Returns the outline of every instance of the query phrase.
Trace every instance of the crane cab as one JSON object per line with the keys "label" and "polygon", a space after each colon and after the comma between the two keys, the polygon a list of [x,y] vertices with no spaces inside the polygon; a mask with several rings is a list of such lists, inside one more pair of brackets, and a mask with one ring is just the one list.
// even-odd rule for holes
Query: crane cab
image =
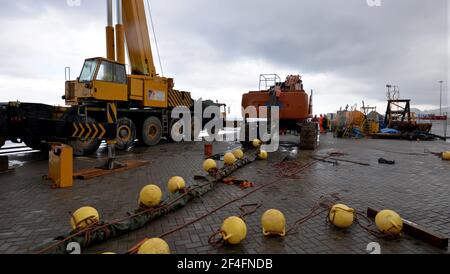
{"label": "crane cab", "polygon": [[136,107],[155,107],[164,108],[168,107],[168,96],[169,90],[173,85],[173,79],[156,76],[136,75],[127,75],[125,65],[105,58],[98,57],[85,60],[80,76],[74,81],[67,81],[66,85],[64,98],[67,105],[76,106],[81,102],[90,101],[107,101],[128,102]]}
{"label": "crane cab", "polygon": [[98,57],[85,60],[82,70],[76,81],[66,81],[65,99],[67,105],[77,105],[81,101],[91,100],[98,101],[128,101],[128,94],[127,77],[125,65],[103,58]]}

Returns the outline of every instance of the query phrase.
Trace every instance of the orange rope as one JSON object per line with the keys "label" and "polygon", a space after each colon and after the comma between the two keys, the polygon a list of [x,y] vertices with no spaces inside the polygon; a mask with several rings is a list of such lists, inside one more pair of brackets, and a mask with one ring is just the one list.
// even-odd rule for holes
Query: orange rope
{"label": "orange rope", "polygon": [[[245,194],[235,199],[231,200],[212,210],[206,213],[198,218],[165,233],[159,236],[158,238],[163,238],[178,231],[195,223],[209,216],[223,208],[247,197],[262,189],[266,188],[274,184],[279,182],[279,178],[273,181],[260,186]],[[284,173],[291,177],[307,169],[320,161],[314,161],[302,166],[297,164],[294,168],[290,169],[289,173]],[[127,254],[135,254],[140,247],[148,238],[146,238],[129,250],[128,249]],[[281,163],[274,166],[281,169],[286,166]],[[218,236],[217,231],[213,236]]]}

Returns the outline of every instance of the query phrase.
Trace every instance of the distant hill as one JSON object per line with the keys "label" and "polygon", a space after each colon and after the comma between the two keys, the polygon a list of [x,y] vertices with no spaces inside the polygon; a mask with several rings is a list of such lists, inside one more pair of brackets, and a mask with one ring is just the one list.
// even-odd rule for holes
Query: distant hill
{"label": "distant hill", "polygon": [[[432,114],[439,115],[440,110],[439,109],[431,110],[425,110],[423,111],[419,109],[415,108],[411,108],[411,112],[413,112],[417,114]],[[442,110],[443,113],[447,113],[450,114],[450,107],[443,107]]]}

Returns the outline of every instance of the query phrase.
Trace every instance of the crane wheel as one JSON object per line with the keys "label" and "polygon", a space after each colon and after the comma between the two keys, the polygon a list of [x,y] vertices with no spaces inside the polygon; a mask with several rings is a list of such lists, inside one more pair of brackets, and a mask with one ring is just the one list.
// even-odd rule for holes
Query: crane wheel
{"label": "crane wheel", "polygon": [[131,119],[124,117],[118,119],[117,124],[117,129],[116,148],[119,150],[126,150],[132,147],[133,147],[134,143],[136,139],[136,127],[134,123]]}
{"label": "crane wheel", "polygon": [[162,125],[160,120],[156,117],[150,117],[145,120],[145,121],[142,128],[142,141],[145,145],[149,146],[153,146],[158,144],[160,141],[162,137]]}
{"label": "crane wheel", "polygon": [[[185,139],[181,140],[184,141],[196,141],[198,138],[200,134],[201,129],[200,131],[201,126],[199,118],[193,117],[191,119],[191,137],[189,140]],[[172,131],[176,132],[182,135],[184,134],[184,125],[181,119],[175,119],[174,121],[173,119],[170,127],[171,131],[169,133],[167,137],[170,142],[175,142],[175,141],[172,137]],[[196,123],[197,120],[197,125]]]}
{"label": "crane wheel", "polygon": [[50,146],[46,143],[44,143],[31,137],[26,137],[23,141],[27,147],[31,148],[34,150],[38,150],[44,152],[46,152],[50,150]]}
{"label": "crane wheel", "polygon": [[[101,140],[100,140],[96,138],[79,138],[77,139],[68,141],[67,144],[73,148],[73,155],[76,156],[87,156],[93,154],[97,151],[101,144]],[[70,117],[73,123],[74,122],[79,122],[96,123],[96,120],[90,117],[83,118],[76,116],[74,117]]]}
{"label": "crane wheel", "polygon": [[[173,142],[177,142],[177,140],[172,137],[172,135],[173,133],[183,135],[184,131],[184,124],[183,124],[181,119],[175,119],[171,121],[170,128],[169,132],[167,136],[168,141]],[[180,141],[184,141],[184,138],[183,140]]]}
{"label": "crane wheel", "polygon": [[92,138],[78,138],[80,139],[69,141],[67,144],[73,148],[73,155],[81,157],[82,156],[88,156],[93,154],[97,151],[101,144],[101,140],[96,139]]}

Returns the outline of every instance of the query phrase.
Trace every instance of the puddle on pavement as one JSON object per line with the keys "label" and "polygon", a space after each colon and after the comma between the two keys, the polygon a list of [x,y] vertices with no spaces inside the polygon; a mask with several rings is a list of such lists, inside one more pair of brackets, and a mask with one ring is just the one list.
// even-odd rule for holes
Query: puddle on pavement
{"label": "puddle on pavement", "polygon": [[5,155],[9,157],[9,163],[10,167],[17,168],[22,167],[27,164],[38,161],[47,160],[48,158],[48,154],[39,152],[40,151],[32,151],[28,152],[10,154]]}
{"label": "puddle on pavement", "polygon": [[26,163],[25,161],[11,160],[10,159],[9,163],[11,167],[21,167],[25,165]]}
{"label": "puddle on pavement", "polygon": [[298,144],[291,142],[280,142],[279,152],[280,152],[287,155],[286,158],[286,160],[293,160],[297,159],[299,155],[299,151]]}

